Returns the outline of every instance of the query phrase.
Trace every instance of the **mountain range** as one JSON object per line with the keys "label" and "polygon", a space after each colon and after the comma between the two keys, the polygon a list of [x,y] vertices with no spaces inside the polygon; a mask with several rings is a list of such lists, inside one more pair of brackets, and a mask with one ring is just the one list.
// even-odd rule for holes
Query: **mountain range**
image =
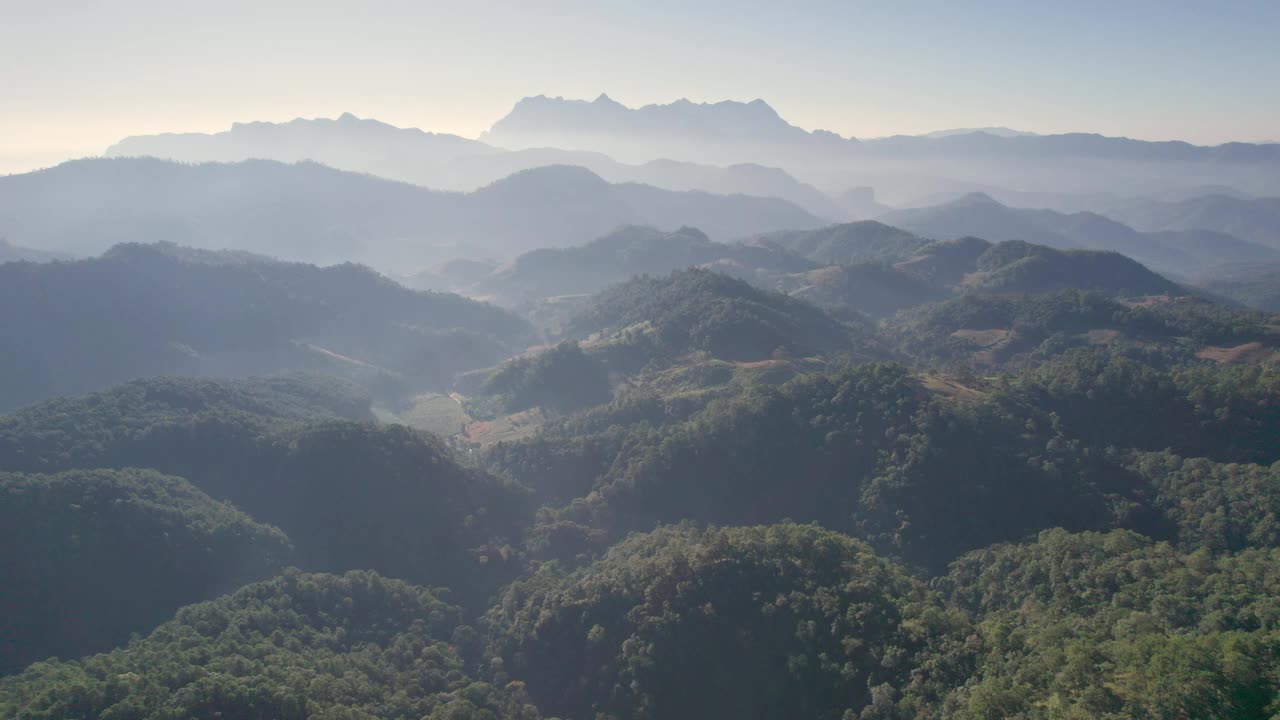
{"label": "mountain range", "polygon": [[630,109],[603,94],[592,102],[540,96],[522,99],[480,139],[509,148],[548,146],[602,152],[629,163],[667,157],[718,164],[752,162],[782,168],[801,180],[833,192],[855,185],[873,185],[895,204],[917,197],[922,178],[940,189],[981,183],[1036,192],[1074,192],[1107,191],[1130,195],[1218,182],[1258,194],[1280,194],[1280,146],[1236,143],[1208,147],[1179,142],[1152,142],[1090,134],[1030,135],[984,132],[945,133],[941,136],[905,136],[860,140],[824,130],[806,131],[786,121],[764,101],[695,103],[684,99]]}
{"label": "mountain range", "polygon": [[582,245],[623,225],[644,224],[671,230],[684,226],[696,226],[717,240],[744,237],[761,231],[822,226],[824,221],[786,200],[695,191],[675,192],[635,183],[611,184],[582,167],[550,166],[522,171],[470,193],[442,192],[307,162],[292,164],[261,160],[191,165],[145,157],[76,160],[50,169],[0,178],[0,233],[20,246],[81,256],[99,254],[116,243],[169,241],[202,248],[248,250],[287,259],[326,264],[353,260],[406,274],[455,255],[511,257],[534,248]]}
{"label": "mountain range", "polygon": [[295,119],[285,123],[254,122],[234,124],[230,130],[213,134],[187,133],[127,137],[104,150],[107,157],[151,157],[197,163],[267,159],[290,163],[310,160],[340,169],[371,174],[440,190],[472,191],[520,171],[550,165],[578,165],[613,183],[637,182],[675,191],[698,190],[720,194],[740,194],[785,198],[826,219],[839,220],[848,215],[843,206],[812,186],[802,183],[779,169],[746,163],[718,166],[662,158],[630,166],[601,153],[544,147],[508,150],[463,137],[404,128],[346,113],[335,119]]}

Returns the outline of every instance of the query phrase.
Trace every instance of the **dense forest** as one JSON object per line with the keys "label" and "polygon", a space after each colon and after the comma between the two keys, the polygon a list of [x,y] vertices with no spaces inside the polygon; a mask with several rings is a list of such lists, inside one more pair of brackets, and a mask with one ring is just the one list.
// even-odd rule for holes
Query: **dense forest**
{"label": "dense forest", "polygon": [[0,408],[0,716],[18,718],[357,718],[658,720],[668,718],[991,719],[1274,718],[1280,702],[1280,318],[1173,282],[1120,254],[967,238],[938,242],[873,222],[715,243],[696,230],[624,228],[585,247],[536,251],[503,268],[480,262],[453,269],[469,288],[508,293],[506,309],[447,293],[413,291],[358,265],[319,267],[171,246],[121,246],[94,260],[0,264],[8,346]]}

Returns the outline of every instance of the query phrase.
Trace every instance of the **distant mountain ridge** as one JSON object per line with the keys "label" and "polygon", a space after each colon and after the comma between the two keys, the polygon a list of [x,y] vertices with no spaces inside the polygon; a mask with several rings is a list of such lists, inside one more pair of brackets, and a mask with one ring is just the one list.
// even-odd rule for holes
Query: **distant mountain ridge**
{"label": "distant mountain ridge", "polygon": [[1121,253],[1159,270],[1188,274],[1208,264],[1236,261],[1280,259],[1274,249],[1221,233],[1203,230],[1144,233],[1098,214],[1083,212],[1068,214],[1053,211],[1010,208],[981,193],[973,193],[951,202],[931,207],[896,210],[880,216],[879,221],[931,238],[946,239],[974,236],[993,241],[1020,240],[1061,249],[1071,248],[1109,250]]}
{"label": "distant mountain ridge", "polygon": [[676,130],[711,137],[736,136],[776,141],[785,137],[800,138],[809,133],[784,121],[768,103],[758,98],[749,102],[725,101],[713,103],[693,103],[684,97],[668,104],[652,104],[632,109],[602,94],[591,102],[539,95],[520,100],[508,115],[498,121],[480,138],[495,139],[514,134],[542,131],[564,131],[591,134],[604,129],[642,134],[665,134]]}
{"label": "distant mountain ridge", "polygon": [[623,225],[644,224],[671,230],[684,226],[697,227],[715,239],[731,239],[769,230],[820,227],[825,221],[789,202],[775,198],[670,191],[636,183],[611,184],[582,167],[550,166],[521,171],[469,194],[447,193],[309,163],[287,164],[264,160],[190,165],[147,158],[112,158],[73,161],[47,170],[0,178],[0,233],[17,244],[46,251],[92,256],[119,242],[170,241],[202,248],[249,250],[287,259],[326,264],[353,260],[404,274],[456,255],[508,258],[538,247],[562,247],[586,243]]}
{"label": "distant mountain ridge", "polygon": [[1001,126],[994,127],[968,128],[945,129],[922,134],[920,137],[937,138],[978,133],[983,133],[1000,137],[1011,137],[1038,136],[1038,133],[1017,130]]}
{"label": "distant mountain ridge", "polygon": [[578,165],[614,183],[639,182],[675,191],[699,190],[721,194],[743,194],[787,199],[826,219],[842,219],[845,211],[827,195],[775,168],[748,163],[719,166],[687,162],[676,159],[658,159],[638,165],[623,164],[602,153],[543,147],[508,150],[458,136],[404,128],[346,113],[337,118],[296,119],[280,123],[263,122],[235,123],[230,130],[216,133],[173,133],[128,137],[105,149],[105,157],[148,157],[198,163],[266,159],[289,163],[311,160],[339,169],[366,173],[440,190],[471,191],[521,171],[549,165]]}
{"label": "distant mountain ridge", "polygon": [[443,161],[471,155],[497,154],[499,150],[483,143],[456,135],[431,133],[415,128],[401,128],[373,119],[363,119],[344,112],[339,118],[296,119],[283,123],[261,122],[235,122],[229,130],[216,133],[170,133],[127,137],[107,148],[103,155],[110,157],[152,156],[191,162],[232,162],[245,159],[274,159],[286,162],[309,160],[338,164],[316,156],[321,149],[332,156],[348,156],[353,162],[403,162],[409,170],[412,165]]}
{"label": "distant mountain ridge", "polygon": [[548,146],[602,152],[626,162],[643,162],[660,157],[721,164],[751,162],[780,167],[801,180],[825,188],[894,183],[898,192],[925,177],[941,178],[957,183],[985,183],[1034,191],[1079,192],[1090,188],[1136,195],[1144,190],[1219,183],[1260,192],[1280,188],[1280,146],[1234,142],[1210,147],[1175,141],[1155,142],[1085,133],[1046,135],[1012,135],[1006,132],[945,132],[940,136],[905,136],[860,140],[825,130],[808,131],[786,121],[765,101],[696,103],[686,100],[629,108],[603,94],[592,102],[542,96],[524,98],[480,137],[485,142],[511,148]]}
{"label": "distant mountain ridge", "polygon": [[1106,215],[1145,231],[1180,231],[1203,230],[1227,233],[1248,241],[1280,249],[1280,197],[1260,198],[1241,197],[1216,192],[1206,195],[1169,201],[1153,200],[1132,203],[1107,211]]}

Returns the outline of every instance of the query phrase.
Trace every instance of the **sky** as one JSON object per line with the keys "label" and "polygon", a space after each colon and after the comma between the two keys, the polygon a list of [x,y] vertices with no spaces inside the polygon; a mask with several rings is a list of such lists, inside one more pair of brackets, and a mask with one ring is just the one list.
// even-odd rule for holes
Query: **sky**
{"label": "sky", "polygon": [[526,95],[591,99],[603,92],[631,107],[686,97],[695,101],[764,99],[794,125],[861,137],[920,133],[956,127],[1004,126],[1039,132],[1092,132],[1145,139],[1180,139],[1202,144],[1280,139],[1279,0],[1148,0],[1044,2],[1038,0],[646,1],[628,2],[553,0],[439,2],[387,0],[257,0],[116,0],[112,2],[0,0],[0,173],[21,171],[99,152],[126,135],[181,131],[217,132],[237,121],[334,117],[345,111],[398,125],[476,137]]}

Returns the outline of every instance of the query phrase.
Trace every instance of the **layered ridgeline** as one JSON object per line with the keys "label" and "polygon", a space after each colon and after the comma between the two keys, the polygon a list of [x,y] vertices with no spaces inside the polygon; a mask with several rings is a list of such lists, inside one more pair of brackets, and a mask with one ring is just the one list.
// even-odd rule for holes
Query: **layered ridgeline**
{"label": "layered ridgeline", "polygon": [[1007,207],[980,192],[937,206],[892,211],[879,217],[881,221],[927,237],[939,239],[955,239],[966,236],[977,236],[991,241],[1020,240],[1062,249],[1075,248],[1107,250],[1121,253],[1160,271],[1188,274],[1209,265],[1231,262],[1250,262],[1280,259],[1275,248],[1212,229],[1162,229],[1156,232],[1141,232],[1114,220],[1092,213],[1065,214],[1049,210],[1035,210]]}
{"label": "layered ridgeline", "polygon": [[448,289],[493,299],[529,311],[536,322],[557,327],[589,301],[585,296],[640,274],[658,275],[693,266],[740,278],[764,289],[780,290],[821,305],[854,310],[876,316],[970,292],[997,293],[1042,293],[1072,288],[1128,297],[1189,292],[1117,252],[1075,249],[1062,250],[1020,241],[991,242],[971,237],[955,241],[937,241],[874,221],[859,221],[815,229],[766,233],[738,243],[718,243],[691,227],[668,233],[646,227],[626,227],[580,247],[532,251],[505,265],[461,260],[449,261],[405,281],[418,287]]}
{"label": "layered ridgeline", "polygon": [[234,124],[230,130],[213,134],[181,133],[128,137],[106,149],[105,157],[153,157],[192,163],[269,159],[289,163],[310,160],[333,167],[444,190],[469,192],[523,170],[552,165],[578,165],[613,183],[640,183],[674,191],[696,190],[726,195],[734,194],[783,198],[822,218],[841,219],[852,210],[776,168],[747,163],[720,166],[663,159],[632,165],[618,162],[604,154],[543,147],[509,150],[453,135],[424,132],[415,128],[402,128],[347,113],[336,119],[297,119],[284,123],[255,122]]}
{"label": "layered ridgeline", "polygon": [[16,245],[83,256],[97,254],[116,243],[168,241],[204,248],[244,250],[315,263],[361,262],[399,271],[414,270],[453,255],[510,257],[535,248],[580,245],[626,224],[647,224],[671,230],[684,226],[698,227],[716,239],[730,239],[768,230],[818,227],[823,221],[793,203],[776,198],[672,191],[641,184],[611,184],[582,167],[550,166],[521,171],[466,194],[443,192],[304,162],[293,165],[264,160],[190,165],[147,158],[115,158],[72,161],[46,170],[0,178],[0,234]]}
{"label": "layered ridgeline", "polygon": [[316,369],[350,377],[369,386],[398,392],[415,387],[444,386],[459,371],[496,362],[528,343],[529,325],[510,313],[454,295],[410,291],[362,266],[346,265],[324,268],[235,253],[200,251],[164,244],[118,246],[97,259],[61,263],[0,265],[0,327],[11,349],[0,360],[0,410],[55,395],[88,391],[133,378],[165,374],[242,375],[292,369]]}
{"label": "layered ridgeline", "polygon": [[[942,376],[884,363],[835,368],[781,384],[747,383],[688,411],[681,391],[656,399],[651,385],[568,417],[552,431],[484,453],[482,459],[527,482],[548,507],[533,518],[521,488],[494,497],[492,476],[459,467],[447,450],[403,428],[308,420],[355,409],[295,379],[231,383],[160,381],[10,415],[5,453],[0,466],[47,472],[82,463],[149,465],[184,474],[208,496],[230,498],[259,521],[277,524],[294,544],[291,560],[311,569],[367,568],[458,593],[424,590],[364,572],[333,576],[292,573],[183,610],[129,647],[73,662],[40,663],[0,681],[0,713],[20,717],[196,715],[303,717],[362,713],[375,717],[702,717],[720,707],[763,720],[787,706],[821,718],[1002,717],[1060,707],[1079,717],[1261,717],[1277,699],[1276,528],[1277,368],[1185,361],[1166,369],[1098,347],[1056,355],[1034,369],[988,377]],[[58,528],[139,529],[147,554],[189,547],[166,543],[149,516],[199,529],[216,528],[207,499],[180,513],[164,511],[172,497],[151,490],[73,503],[60,493],[29,516]],[[103,470],[59,475],[81,497],[116,486]],[[241,516],[218,504],[240,542],[266,532],[233,521]],[[125,577],[136,571],[127,552],[99,560]]]}
{"label": "layered ridgeline", "polygon": [[1112,296],[1186,295],[1190,292],[1129,258],[1114,252],[1089,250],[1061,250],[1020,241],[989,242],[972,236],[952,241],[934,241],[872,220],[814,230],[766,234],[750,241],[753,246],[781,249],[824,265],[804,272],[776,273],[767,279],[776,287],[820,305],[847,308],[877,317],[965,294],[1035,295],[1066,289],[1090,290]]}
{"label": "layered ridgeline", "polygon": [[[462,375],[455,388],[470,397],[466,407],[477,416],[519,412],[533,408],[559,415],[608,402],[617,390],[649,385],[712,388],[723,385],[739,373],[781,379],[832,361],[885,357],[883,344],[869,321],[858,314],[839,317],[809,303],[707,269],[691,268],[660,276],[641,275],[584,299],[558,319],[554,346],[538,348],[496,367]],[[737,249],[751,255],[760,249],[744,247]]]}
{"label": "layered ridgeline", "polygon": [[715,242],[697,228],[681,228],[673,232],[664,232],[651,227],[629,225],[581,246],[569,248],[543,248],[526,253],[504,266],[478,266],[474,263],[450,262],[411,278],[409,282],[418,287],[449,289],[502,300],[507,303],[529,303],[547,298],[591,294],[640,274],[661,275],[689,267],[702,266],[724,273],[768,282],[768,278],[779,273],[799,272],[817,267],[816,263],[773,247]]}
{"label": "layered ridgeline", "polygon": [[[508,576],[516,559],[508,546],[518,542],[529,519],[528,493],[516,483],[463,466],[437,438],[397,425],[383,426],[343,419],[368,417],[368,406],[319,399],[309,383],[253,380],[212,382],[196,380],[143,380],[102,393],[38,404],[0,418],[0,467],[20,472],[53,473],[75,468],[150,468],[185,478],[198,489],[286,532],[294,543],[294,562],[307,569],[334,571],[370,568],[398,577],[483,595],[492,583]],[[272,392],[257,395],[265,385]]]}
{"label": "layered ridgeline", "polygon": [[936,136],[904,136],[857,140],[824,130],[807,131],[786,121],[764,101],[696,103],[684,99],[632,109],[604,95],[591,101],[536,96],[521,100],[480,139],[504,147],[552,147],[603,152],[629,163],[662,157],[713,163],[755,162],[782,168],[801,180],[832,189],[871,185],[884,193],[892,204],[909,201],[927,192],[974,190],[983,185],[1043,192],[1107,192],[1130,195],[1210,185],[1229,185],[1260,195],[1280,194],[1276,171],[1280,161],[1280,146],[1237,143],[1207,147],[1178,142],[1149,142],[1079,133],[1042,136],[977,130]]}
{"label": "layered ridgeline", "polygon": [[[530,305],[553,339],[569,340],[550,351],[535,350],[498,368],[463,374],[454,389],[470,397],[465,405],[475,419],[539,409],[559,415],[605,402],[620,391],[647,388],[662,395],[695,391],[702,402],[749,378],[778,382],[844,357],[862,361],[895,356],[938,367],[1033,365],[1072,347],[1103,346],[1140,352],[1156,363],[1208,360],[1235,361],[1240,347],[1243,359],[1266,359],[1280,342],[1268,317],[1209,302],[1118,253],[1083,250],[1064,251],[1013,240],[995,244],[975,238],[937,243],[870,221],[810,231],[772,234],[738,246],[713,243],[690,231],[670,235],[636,227],[583,248],[535,254],[485,277],[495,288],[522,279],[534,298],[579,267],[584,270],[581,289],[634,268],[639,271],[670,264],[663,251],[687,263],[722,255],[721,259],[663,277],[639,277],[590,296],[553,296]],[[737,266],[750,283],[714,272],[730,265],[726,257],[744,259]],[[817,266],[813,258],[847,261],[851,264]],[[543,419],[521,415],[520,425]],[[539,256],[542,273],[530,261]]]}

